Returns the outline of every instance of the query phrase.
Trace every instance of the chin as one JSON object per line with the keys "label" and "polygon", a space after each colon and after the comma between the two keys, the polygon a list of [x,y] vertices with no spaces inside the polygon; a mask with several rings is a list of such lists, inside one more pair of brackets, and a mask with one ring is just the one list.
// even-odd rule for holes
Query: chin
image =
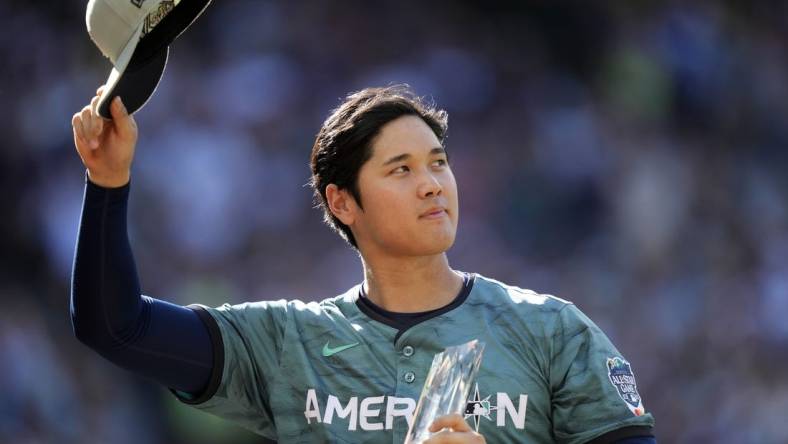
{"label": "chin", "polygon": [[417,256],[427,256],[441,254],[446,252],[453,246],[455,238],[454,233],[442,233],[429,236],[425,232],[422,236],[418,236],[416,242],[412,242],[409,244],[412,255]]}
{"label": "chin", "polygon": [[440,227],[434,226],[427,229],[423,226],[407,227],[402,227],[382,234],[378,238],[378,249],[397,256],[412,256],[410,257],[436,255],[444,253],[452,247],[455,241],[456,229],[452,226],[447,225]]}

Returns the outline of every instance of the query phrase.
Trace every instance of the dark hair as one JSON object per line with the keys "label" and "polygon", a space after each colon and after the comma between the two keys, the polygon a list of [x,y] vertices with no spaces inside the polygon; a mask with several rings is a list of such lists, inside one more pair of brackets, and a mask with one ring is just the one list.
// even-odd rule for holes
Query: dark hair
{"label": "dark hair", "polygon": [[402,116],[413,115],[420,117],[432,130],[442,144],[446,136],[448,115],[445,111],[436,109],[432,103],[428,103],[415,95],[407,85],[392,85],[394,86],[369,88],[349,94],[341,104],[333,110],[318,132],[312,151],[310,164],[312,173],[310,184],[314,192],[316,205],[324,211],[324,222],[336,231],[356,249],[358,246],[350,228],[337,219],[330,211],[326,198],[326,189],[329,184],[335,184],[338,188],[348,190],[362,209],[361,196],[357,181],[360,168],[372,157],[372,143],[384,125]]}

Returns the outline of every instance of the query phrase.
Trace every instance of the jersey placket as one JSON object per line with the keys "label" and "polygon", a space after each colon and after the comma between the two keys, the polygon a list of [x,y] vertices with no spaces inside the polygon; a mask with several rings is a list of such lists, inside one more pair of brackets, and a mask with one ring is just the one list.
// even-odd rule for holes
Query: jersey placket
{"label": "jersey placket", "polygon": [[[397,364],[396,368],[397,374],[396,397],[409,398],[415,400],[411,411],[414,412],[436,353],[443,351],[438,341],[438,329],[435,323],[441,322],[442,315],[424,321],[407,329],[398,336],[394,344],[397,355]],[[410,423],[403,421],[395,424],[392,442],[399,443],[404,442]]]}
{"label": "jersey placket", "polygon": [[[412,405],[408,419],[411,419],[420,395],[426,376],[426,372],[429,371],[429,363],[425,366],[423,362],[426,353],[415,346],[410,344],[409,339],[411,330],[416,330],[419,326],[412,327],[395,342],[395,350],[397,354],[397,360],[396,371],[397,377],[396,392],[395,396],[399,398],[408,398],[412,401]],[[394,424],[392,439],[392,443],[403,443],[409,427],[409,421],[399,421]]]}

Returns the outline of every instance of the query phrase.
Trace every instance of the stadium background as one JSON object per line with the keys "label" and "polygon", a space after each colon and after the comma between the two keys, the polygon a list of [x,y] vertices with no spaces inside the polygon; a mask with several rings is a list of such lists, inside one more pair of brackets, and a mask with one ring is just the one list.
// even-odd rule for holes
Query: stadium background
{"label": "stadium background", "polygon": [[[340,292],[362,279],[357,257],[321,223],[321,213],[311,208],[307,162],[313,136],[329,112],[349,90],[404,81],[450,112],[449,148],[460,189],[461,214],[458,239],[449,256],[455,267],[572,300],[606,331],[633,364],[646,407],[655,414],[660,443],[788,443],[788,158],[788,12],[784,2],[501,2],[287,2],[218,0],[175,45],[159,92],[137,116],[141,134],[133,174],[130,231],[145,293],[184,304],[283,298],[320,299]],[[83,169],[71,141],[70,116],[86,103],[111,70],[84,30],[84,1],[3,1],[0,5],[0,133],[0,209],[0,443],[254,443],[255,437],[174,402],[165,390],[110,365],[73,339],[68,314],[69,277],[83,188]]]}

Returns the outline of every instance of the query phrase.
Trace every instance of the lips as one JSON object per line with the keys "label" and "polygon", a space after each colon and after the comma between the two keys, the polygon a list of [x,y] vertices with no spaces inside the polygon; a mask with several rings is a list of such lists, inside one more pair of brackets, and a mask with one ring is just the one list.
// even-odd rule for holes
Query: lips
{"label": "lips", "polygon": [[443,207],[434,207],[429,209],[423,213],[418,217],[423,218],[437,218],[442,216],[446,213],[446,209]]}

